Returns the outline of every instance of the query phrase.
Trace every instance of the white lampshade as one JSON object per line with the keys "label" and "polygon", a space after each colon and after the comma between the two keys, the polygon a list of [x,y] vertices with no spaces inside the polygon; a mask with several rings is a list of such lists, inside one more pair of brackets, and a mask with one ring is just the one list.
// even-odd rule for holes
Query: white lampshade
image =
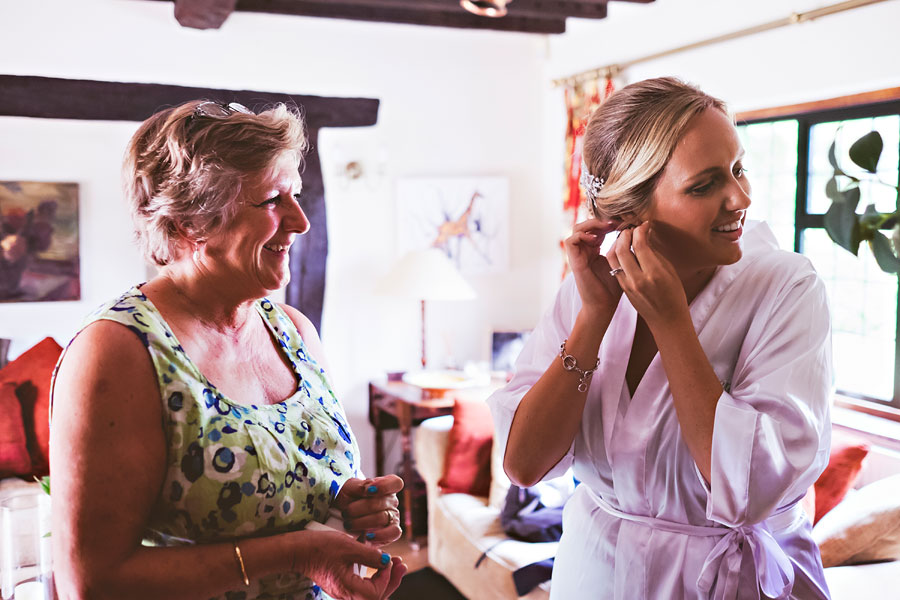
{"label": "white lampshade", "polygon": [[410,298],[418,300],[462,300],[473,299],[477,296],[475,291],[441,250],[434,248],[428,248],[423,250],[414,250],[403,256],[393,268],[378,284],[375,289],[376,293]]}

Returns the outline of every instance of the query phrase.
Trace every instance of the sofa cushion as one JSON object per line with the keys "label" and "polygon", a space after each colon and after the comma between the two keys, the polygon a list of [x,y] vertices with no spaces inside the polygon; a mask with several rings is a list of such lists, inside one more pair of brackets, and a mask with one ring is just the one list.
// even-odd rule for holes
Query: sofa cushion
{"label": "sofa cushion", "polygon": [[869,452],[869,445],[863,441],[851,435],[839,433],[835,430],[832,437],[832,446],[828,465],[815,483],[815,499],[816,513],[814,523],[817,523],[820,519],[840,502],[851,488],[861,469],[863,460]]}
{"label": "sofa cushion", "polygon": [[900,559],[900,473],[872,483],[850,494],[819,521],[813,529],[813,539],[819,545],[824,567]]}
{"label": "sofa cushion", "polygon": [[445,492],[462,492],[485,497],[489,495],[491,475],[491,453],[493,434],[493,424],[489,407],[485,402],[456,400],[453,410],[453,424],[450,434],[443,475],[438,485]]}
{"label": "sofa cushion", "polygon": [[16,392],[16,382],[5,382],[0,385],[0,478],[18,475],[26,475],[32,472],[32,463],[28,452],[20,405]]}
{"label": "sofa cushion", "polygon": [[858,600],[879,599],[883,600],[897,597],[889,595],[888,590],[896,590],[900,579],[900,561],[887,562],[850,566],[845,566],[826,568],[824,572],[832,600]]}
{"label": "sofa cushion", "polygon": [[[498,511],[487,504],[485,499],[466,494],[454,493],[440,495],[435,502],[433,520],[434,529],[429,531],[429,560],[433,567],[447,577],[462,594],[480,600],[503,600],[517,597],[512,576],[513,570],[555,555],[558,543],[530,543],[513,540],[505,535],[500,525]],[[547,599],[549,587],[548,581],[521,598],[525,600]]]}
{"label": "sofa cushion", "polygon": [[506,496],[511,483],[503,468],[503,460],[505,449],[499,444],[492,444],[491,459],[491,480],[489,494],[489,505],[500,511],[505,504]]}
{"label": "sofa cushion", "polygon": [[22,411],[22,417],[27,445],[34,475],[41,476],[49,472],[48,450],[49,446],[49,407],[50,385],[53,371],[62,349],[52,338],[47,337],[0,370],[0,383],[11,382],[16,384],[16,392]]}

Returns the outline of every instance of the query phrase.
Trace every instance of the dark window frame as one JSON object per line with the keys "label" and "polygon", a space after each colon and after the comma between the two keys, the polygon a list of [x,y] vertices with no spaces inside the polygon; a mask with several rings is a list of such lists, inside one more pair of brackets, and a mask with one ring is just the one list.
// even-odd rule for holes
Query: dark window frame
{"label": "dark window frame", "polygon": [[[794,120],[798,123],[796,187],[794,219],[794,252],[802,252],[802,231],[809,229],[824,229],[824,214],[808,213],[809,149],[810,130],[815,125],[829,122],[894,115],[900,115],[900,87],[889,90],[818,103],[740,114],[736,118],[738,126]],[[895,355],[893,400],[889,402],[842,390],[837,391],[843,397],[840,405],[900,422],[900,277],[898,277],[898,313],[895,317]],[[879,99],[866,102],[866,97],[874,97]],[[900,206],[900,194],[898,194],[898,206]]]}

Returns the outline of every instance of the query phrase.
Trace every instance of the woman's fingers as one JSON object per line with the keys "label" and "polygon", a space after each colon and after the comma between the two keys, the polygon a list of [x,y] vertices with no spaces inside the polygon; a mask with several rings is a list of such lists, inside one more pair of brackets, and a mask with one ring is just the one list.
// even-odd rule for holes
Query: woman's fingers
{"label": "woman's fingers", "polygon": [[373,495],[397,494],[404,488],[404,482],[400,477],[394,474],[390,474],[367,480],[368,484],[366,488],[366,492]]}
{"label": "woman's fingers", "polygon": [[343,509],[355,501],[362,499],[395,494],[401,491],[404,485],[403,480],[396,475],[391,474],[379,477],[367,479],[350,478],[343,485],[336,499],[336,504],[339,508]]}
{"label": "woman's fingers", "polygon": [[641,266],[632,251],[633,230],[629,229],[620,233],[615,246],[615,254],[618,264],[616,268],[623,268],[625,276],[635,276],[639,274],[641,270]]}
{"label": "woman's fingers", "polygon": [[394,542],[402,537],[403,531],[399,523],[394,523],[389,526],[367,531],[360,536],[359,540],[379,547]]}
{"label": "woman's fingers", "polygon": [[659,254],[649,245],[649,222],[646,222],[633,230],[631,242],[633,253],[643,270],[646,270],[656,266],[659,261]]}
{"label": "woman's fingers", "polygon": [[398,508],[386,508],[377,512],[367,513],[358,517],[344,519],[345,526],[348,531],[372,532],[400,525],[399,512]]}
{"label": "woman's fingers", "polygon": [[341,487],[335,500],[334,506],[342,510],[352,502],[360,498],[368,496],[366,489],[371,485],[367,480],[356,478],[349,478]]}
{"label": "woman's fingers", "polygon": [[390,573],[390,578],[386,587],[384,599],[387,599],[399,586],[403,576],[407,573],[408,569],[407,565],[403,562],[401,558],[396,556],[392,558],[392,567]]}
{"label": "woman's fingers", "polygon": [[399,505],[398,497],[394,494],[379,497],[362,499],[349,503],[342,511],[342,515],[345,520],[358,518],[367,515],[379,513],[385,510],[389,510],[396,509]]}
{"label": "woman's fingers", "polygon": [[573,228],[573,233],[592,231],[597,234],[604,235],[616,229],[621,224],[621,220],[615,219],[603,220],[594,218],[590,218],[576,224]]}

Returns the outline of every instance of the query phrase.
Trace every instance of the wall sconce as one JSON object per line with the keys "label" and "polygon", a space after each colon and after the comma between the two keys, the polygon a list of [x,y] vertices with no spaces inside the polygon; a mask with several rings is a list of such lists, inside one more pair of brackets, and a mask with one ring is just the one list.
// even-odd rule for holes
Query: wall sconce
{"label": "wall sconce", "polygon": [[345,189],[349,186],[364,182],[371,189],[377,189],[383,181],[386,172],[387,160],[387,152],[385,148],[369,149],[365,152],[360,152],[355,156],[345,152],[343,148],[339,146],[333,149],[334,164],[333,173],[340,186]]}
{"label": "wall sconce", "polygon": [[504,17],[507,13],[506,5],[513,0],[460,0],[460,4],[465,10],[476,15],[495,18]]}

